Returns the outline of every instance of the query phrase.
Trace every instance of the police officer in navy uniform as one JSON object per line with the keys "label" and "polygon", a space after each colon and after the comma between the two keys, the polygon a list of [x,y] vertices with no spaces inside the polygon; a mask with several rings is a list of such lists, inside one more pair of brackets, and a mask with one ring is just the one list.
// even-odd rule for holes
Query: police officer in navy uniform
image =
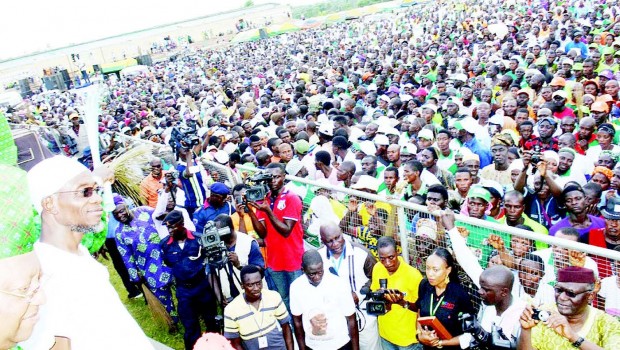
{"label": "police officer in navy uniform", "polygon": [[220,182],[215,182],[210,187],[210,195],[207,199],[202,207],[196,210],[193,216],[193,221],[196,228],[196,236],[202,236],[204,228],[208,221],[213,221],[218,215],[223,214],[231,215],[236,212],[235,208],[226,200],[231,190],[224,184]]}
{"label": "police officer in navy uniform", "polygon": [[163,221],[168,228],[170,235],[162,239],[161,244],[164,263],[172,268],[172,273],[175,279],[179,318],[185,329],[184,338],[185,350],[192,350],[195,343],[201,336],[200,318],[204,319],[208,331],[219,331],[215,319],[217,312],[216,300],[211,287],[205,274],[205,254],[193,233],[185,228],[183,216],[180,211],[175,210],[166,215]]}

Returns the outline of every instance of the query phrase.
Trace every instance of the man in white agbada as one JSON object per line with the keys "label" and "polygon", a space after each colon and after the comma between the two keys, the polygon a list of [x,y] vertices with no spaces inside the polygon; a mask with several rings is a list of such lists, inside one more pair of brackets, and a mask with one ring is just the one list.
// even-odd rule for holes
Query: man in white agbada
{"label": "man in white agbada", "polygon": [[56,155],[39,163],[28,172],[28,180],[33,204],[41,216],[41,240],[35,243],[34,250],[40,262],[45,283],[42,287],[48,302],[40,308],[41,317],[29,340],[20,345],[24,349],[47,349],[41,342],[45,333],[69,339],[72,350],[123,349],[154,349],[149,340],[123,305],[117,293],[110,283],[107,269],[95,260],[81,243],[83,235],[99,230],[103,210],[100,184],[89,170],[74,159]]}

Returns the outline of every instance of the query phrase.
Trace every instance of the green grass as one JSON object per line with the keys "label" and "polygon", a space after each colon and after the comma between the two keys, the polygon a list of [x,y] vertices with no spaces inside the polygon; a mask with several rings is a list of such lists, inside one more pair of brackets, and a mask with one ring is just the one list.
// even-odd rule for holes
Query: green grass
{"label": "green grass", "polygon": [[119,295],[123,303],[129,312],[134,318],[143,330],[147,336],[160,342],[174,349],[184,349],[182,326],[179,324],[179,331],[172,335],[168,334],[168,329],[166,325],[159,324],[155,322],[148,307],[145,303],[144,298],[133,299],[131,300],[127,298],[127,293],[119,276],[113,266],[111,260],[107,260],[100,258],[99,261],[108,268],[111,282]]}

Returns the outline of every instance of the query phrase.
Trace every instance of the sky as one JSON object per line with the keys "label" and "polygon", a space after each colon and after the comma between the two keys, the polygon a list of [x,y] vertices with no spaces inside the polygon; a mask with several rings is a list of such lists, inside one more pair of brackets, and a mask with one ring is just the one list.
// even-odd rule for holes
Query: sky
{"label": "sky", "polygon": [[[79,0],[18,0],[7,2],[3,7],[4,18],[0,23],[1,43],[0,60],[23,55],[37,51],[70,45],[169,23],[235,9],[243,7],[246,0],[104,0],[95,2]],[[273,3],[288,4],[292,6],[299,6],[319,2],[310,0],[254,0],[254,4]]]}

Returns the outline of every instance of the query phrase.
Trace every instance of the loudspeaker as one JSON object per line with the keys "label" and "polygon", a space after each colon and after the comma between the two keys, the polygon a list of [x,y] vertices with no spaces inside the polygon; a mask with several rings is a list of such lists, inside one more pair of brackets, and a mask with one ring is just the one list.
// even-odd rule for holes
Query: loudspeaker
{"label": "loudspeaker", "polygon": [[150,55],[144,55],[136,57],[136,59],[139,65],[143,65],[152,66],[153,64],[152,59]]}
{"label": "loudspeaker", "polygon": [[43,84],[47,90],[50,90],[57,89],[56,84],[56,82],[54,76],[45,76],[42,78]]}
{"label": "loudspeaker", "polygon": [[48,148],[41,143],[41,138],[34,132],[30,130],[19,129],[17,130],[11,130],[18,152],[18,166],[25,171],[30,170],[35,165],[43,160],[54,156]]}
{"label": "loudspeaker", "polygon": [[62,91],[68,90],[67,89],[67,83],[65,82],[63,74],[59,73],[56,74],[52,76],[52,77],[55,82],[56,88]]}
{"label": "loudspeaker", "polygon": [[71,78],[67,70],[68,69],[63,69],[59,71],[62,76],[62,80],[63,79],[66,86],[70,86],[71,80]]}
{"label": "loudspeaker", "polygon": [[23,98],[30,96],[32,93],[29,80],[27,79],[20,79],[19,82],[20,93]]}
{"label": "loudspeaker", "polygon": [[259,34],[261,39],[267,39],[268,37],[268,35],[264,28],[260,28],[259,30]]}

